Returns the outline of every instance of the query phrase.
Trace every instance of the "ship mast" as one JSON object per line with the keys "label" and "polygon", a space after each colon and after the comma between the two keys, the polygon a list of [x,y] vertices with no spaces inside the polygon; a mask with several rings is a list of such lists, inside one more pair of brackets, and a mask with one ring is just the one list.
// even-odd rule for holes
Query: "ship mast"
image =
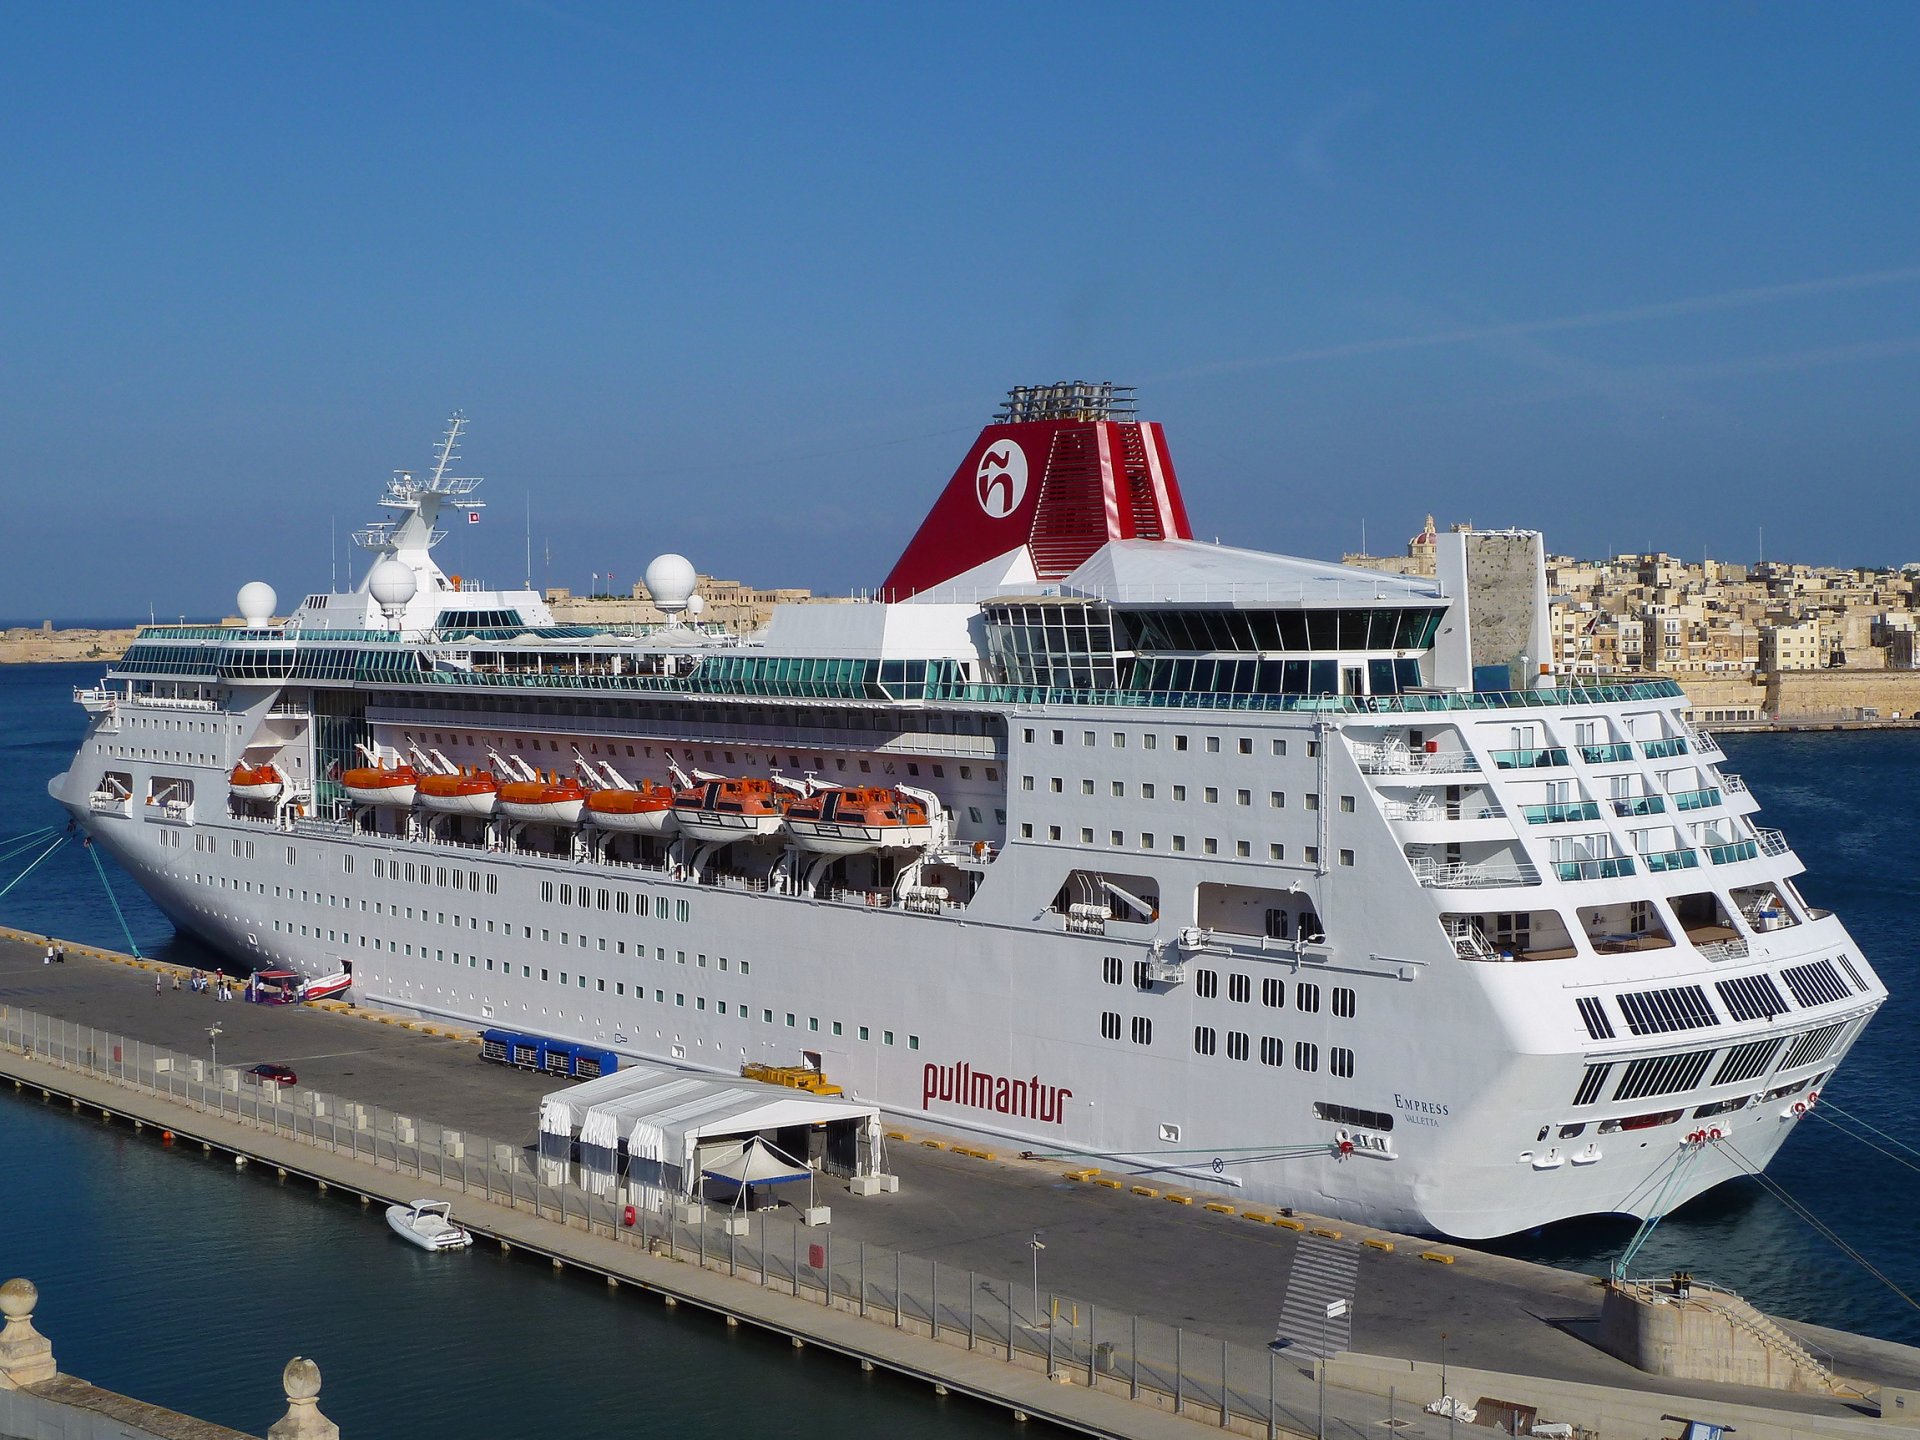
{"label": "ship mast", "polygon": [[467,423],[464,411],[455,411],[450,417],[444,434],[437,446],[431,475],[423,479],[408,470],[395,470],[378,504],[401,515],[374,523],[353,533],[354,542],[383,560],[392,558],[414,570],[424,580],[444,581],[443,574],[431,558],[430,550],[447,536],[437,523],[443,510],[475,512],[486,504],[470,497],[483,478],[458,476],[447,473],[459,457],[458,443]]}

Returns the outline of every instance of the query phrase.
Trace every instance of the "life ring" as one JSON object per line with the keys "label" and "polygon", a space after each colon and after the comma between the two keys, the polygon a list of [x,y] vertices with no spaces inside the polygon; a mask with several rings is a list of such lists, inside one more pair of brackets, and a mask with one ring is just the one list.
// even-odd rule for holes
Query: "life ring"
{"label": "life ring", "polygon": [[1723,1133],[1717,1126],[1709,1130],[1707,1137],[1710,1140],[1717,1141],[1723,1138]]}
{"label": "life ring", "polygon": [[1699,1144],[1704,1140],[1705,1136],[1704,1132],[1696,1130],[1688,1135],[1687,1140],[1687,1144]]}
{"label": "life ring", "polygon": [[1811,1089],[1807,1094],[1807,1099],[1806,1103],[1810,1107],[1817,1103],[1819,1099],[1819,1092]]}
{"label": "life ring", "polygon": [[1805,1103],[1801,1102],[1794,1102],[1792,1113],[1796,1115],[1802,1115],[1806,1113],[1807,1107]]}

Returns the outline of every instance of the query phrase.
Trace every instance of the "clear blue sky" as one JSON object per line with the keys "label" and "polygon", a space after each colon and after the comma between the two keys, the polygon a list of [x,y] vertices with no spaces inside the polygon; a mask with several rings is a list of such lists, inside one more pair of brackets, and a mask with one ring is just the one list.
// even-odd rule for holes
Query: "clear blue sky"
{"label": "clear blue sky", "polygon": [[1074,377],[1132,382],[1167,430],[1199,535],[1308,555],[1398,547],[1425,516],[1537,527],[1571,552],[1653,547],[1738,560],[1768,556],[1853,564],[1920,560],[1915,500],[1920,440],[1920,6],[1885,5],[609,6],[526,0],[453,6],[21,5],[0,8],[0,484],[12,540],[0,576],[0,618],[227,611],[238,583],[258,576],[292,599],[329,579],[329,529],[363,523],[390,468],[422,465],[448,410],[470,412],[468,460],[493,508],[445,547],[449,568],[517,583],[531,495],[537,583],[628,582],[670,547],[719,574],[837,591],[877,583],[1007,385]]}

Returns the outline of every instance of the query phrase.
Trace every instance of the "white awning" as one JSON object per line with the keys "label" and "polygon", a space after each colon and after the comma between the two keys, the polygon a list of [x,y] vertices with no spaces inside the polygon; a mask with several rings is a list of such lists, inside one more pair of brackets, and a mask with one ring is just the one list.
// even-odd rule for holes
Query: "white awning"
{"label": "white awning", "polygon": [[696,1176],[697,1153],[702,1142],[746,1141],[757,1134],[789,1127],[853,1121],[868,1138],[867,1154],[878,1154],[881,1126],[878,1106],[748,1080],[708,1076],[660,1065],[634,1063],[607,1077],[551,1094],[542,1101],[540,1126],[542,1134],[578,1138],[582,1167],[607,1174],[616,1171],[623,1142],[629,1162],[650,1161],[674,1169],[689,1190]]}
{"label": "white awning", "polygon": [[703,1167],[702,1174],[709,1178],[725,1179],[741,1184],[778,1183],[812,1178],[812,1170],[793,1161],[755,1135],[742,1144],[729,1149]]}

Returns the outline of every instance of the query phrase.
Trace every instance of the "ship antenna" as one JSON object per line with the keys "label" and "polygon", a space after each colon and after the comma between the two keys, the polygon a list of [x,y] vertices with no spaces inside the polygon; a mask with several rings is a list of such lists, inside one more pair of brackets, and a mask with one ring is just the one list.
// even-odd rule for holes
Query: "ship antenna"
{"label": "ship antenna", "polygon": [[437,489],[449,465],[457,456],[457,440],[467,420],[463,411],[455,410],[451,416],[437,456],[430,488]]}

